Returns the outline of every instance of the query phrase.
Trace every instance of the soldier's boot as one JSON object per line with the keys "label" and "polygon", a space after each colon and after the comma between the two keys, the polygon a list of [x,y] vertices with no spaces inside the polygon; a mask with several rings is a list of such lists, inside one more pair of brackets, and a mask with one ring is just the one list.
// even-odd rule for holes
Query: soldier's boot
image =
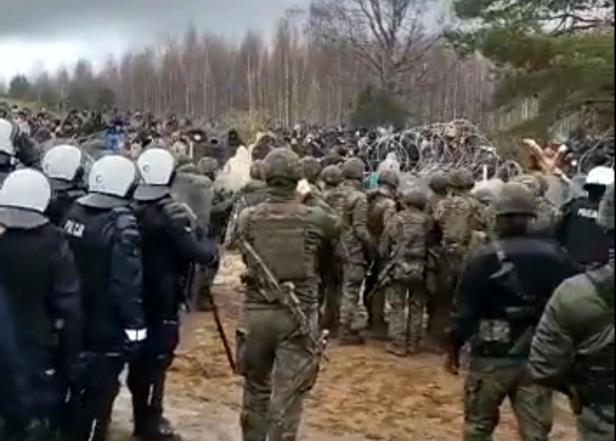
{"label": "soldier's boot", "polygon": [[353,331],[348,327],[344,326],[340,328],[339,335],[339,345],[343,346],[358,345],[363,345],[365,342],[364,338],[357,332]]}
{"label": "soldier's boot", "polygon": [[398,357],[405,357],[408,355],[408,351],[406,347],[406,345],[394,342],[389,342],[386,346],[386,351],[389,353],[394,355]]}
{"label": "soldier's boot", "polygon": [[199,312],[208,312],[212,311],[211,296],[210,288],[209,287],[202,290],[198,296],[197,301],[196,307]]}

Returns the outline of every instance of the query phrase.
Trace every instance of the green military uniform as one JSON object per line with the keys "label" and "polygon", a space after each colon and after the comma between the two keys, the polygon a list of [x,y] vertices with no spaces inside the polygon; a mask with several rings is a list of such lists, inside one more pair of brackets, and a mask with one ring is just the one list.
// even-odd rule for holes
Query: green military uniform
{"label": "green military uniform", "polygon": [[[446,330],[449,324],[451,305],[453,297],[451,288],[447,282],[448,268],[441,245],[442,234],[437,224],[432,222],[433,228],[429,237],[430,247],[427,259],[426,288],[429,293],[428,306],[429,317],[427,330],[431,346],[439,351],[446,346]],[[432,220],[438,205],[447,195],[451,186],[449,175],[443,172],[436,172],[429,178],[429,185],[431,192],[428,199],[428,211]]]}
{"label": "green military uniform", "polygon": [[485,211],[477,200],[469,194],[474,184],[473,176],[464,170],[459,170],[451,173],[450,178],[451,189],[449,195],[439,202],[433,214],[435,223],[438,227],[441,235],[440,249],[443,260],[447,266],[444,276],[446,283],[446,297],[440,299],[439,314],[449,316],[454,303],[454,293],[466,259],[474,244],[473,240],[477,232],[487,230],[487,224]]}
{"label": "green military uniform", "polygon": [[[311,351],[308,337],[300,332],[298,323],[290,312],[278,302],[269,302],[267,292],[271,287],[265,283],[253,258],[242,248],[247,271],[243,279],[246,287],[245,307],[245,337],[238,342],[238,369],[245,378],[241,420],[244,441],[292,441],[296,439],[304,398],[316,380],[319,365],[314,363],[314,355]],[[280,283],[293,282],[295,292],[313,333],[318,332],[318,288],[319,280],[318,255],[323,247],[337,238],[339,226],[335,220],[319,208],[306,206],[297,200],[295,190],[301,173],[299,158],[290,149],[278,148],[269,153],[265,160],[269,200],[241,212],[239,223],[239,238],[251,245]]]}
{"label": "green military uniform", "polygon": [[[529,362],[529,370],[533,379],[549,387],[571,394],[575,392],[579,435],[582,441],[614,441],[614,395],[615,391],[614,346],[614,264],[613,253],[610,262],[603,267],[564,281],[558,288],[546,307],[533,340]],[[599,223],[611,233],[613,252],[614,213],[614,189],[612,185],[606,193],[599,210]]]}
{"label": "green military uniform", "polygon": [[[323,276],[323,296],[324,303],[323,314],[321,323],[323,328],[331,330],[334,334],[337,331],[341,297],[343,274],[344,251],[339,243],[334,253],[330,254],[329,264],[324,268],[325,272]],[[324,201],[333,211],[339,219],[343,218],[344,210],[344,206],[347,194],[345,190],[341,184],[343,180],[342,172],[338,166],[331,165],[324,168],[321,174],[321,178],[325,186],[322,195]]]}
{"label": "green military uniform", "polygon": [[374,253],[375,245],[368,229],[368,203],[366,195],[362,190],[362,183],[365,166],[361,160],[354,158],[346,161],[342,170],[345,181],[343,185],[347,195],[344,206],[342,242],[345,254],[343,274],[343,294],[340,311],[341,344],[353,344],[362,343],[363,340],[356,329],[352,329],[352,324],[359,307],[360,292],[368,267],[369,257]]}
{"label": "green military uniform", "polygon": [[[375,243],[379,243],[386,226],[397,212],[396,197],[396,192],[399,185],[399,177],[397,173],[391,170],[383,170],[378,174],[379,184],[378,188],[371,190],[367,193],[368,205],[368,229]],[[377,290],[372,292],[368,306],[373,330],[380,330],[385,328],[385,295],[384,291],[377,288]],[[384,264],[377,254],[377,259],[373,264],[373,268],[378,272]]]}
{"label": "green military uniform", "polygon": [[[465,418],[464,441],[490,441],[499,421],[500,405],[508,397],[518,421],[520,437],[525,441],[547,441],[552,425],[551,392],[540,386],[523,381],[532,334],[544,306],[555,288],[574,272],[573,264],[556,244],[531,237],[529,231],[532,217],[536,210],[533,196],[526,187],[518,184],[505,184],[496,199],[495,206],[499,239],[477,250],[467,262],[458,287],[458,305],[452,319],[452,352],[449,366],[459,367],[458,355],[460,348],[468,341],[471,345],[471,357],[470,368],[465,387]],[[536,268],[541,270],[541,278],[536,277]]]}
{"label": "green military uniform", "polygon": [[[423,320],[427,300],[425,286],[425,272],[428,234],[431,228],[431,220],[426,211],[427,198],[420,190],[409,190],[402,194],[401,201],[404,207],[402,211],[394,215],[384,231],[379,247],[379,254],[383,259],[389,282],[386,287],[386,298],[390,309],[388,315],[388,337],[390,341],[388,351],[400,356],[406,355],[408,351],[415,353],[423,335]],[[408,318],[406,312],[408,307]]]}
{"label": "green military uniform", "polygon": [[308,183],[310,188],[310,192],[305,198],[304,202],[310,205],[320,204],[323,200],[321,190],[318,185],[318,181],[321,171],[321,165],[317,159],[311,156],[306,156],[301,159],[302,172],[302,176]]}

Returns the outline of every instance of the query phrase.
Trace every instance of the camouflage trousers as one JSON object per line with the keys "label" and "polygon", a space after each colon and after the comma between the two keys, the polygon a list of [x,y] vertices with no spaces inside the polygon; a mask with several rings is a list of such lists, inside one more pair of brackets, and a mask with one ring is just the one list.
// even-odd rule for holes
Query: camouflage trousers
{"label": "camouflage trousers", "polygon": [[348,330],[352,324],[358,304],[361,289],[366,273],[366,269],[365,265],[352,262],[345,262],[343,270],[343,274],[342,297],[340,307],[340,325],[343,330]]}
{"label": "camouflage trousers", "polygon": [[[316,381],[318,374],[318,362],[308,350],[307,338],[297,334],[297,324],[288,312],[282,309],[254,309],[246,311],[245,322],[246,327],[244,336],[238,340],[238,370],[245,377],[241,418],[241,424],[243,435],[243,441],[292,441],[296,440],[301,418],[303,402]],[[308,315],[315,333],[318,326],[318,314],[316,310]]]}
{"label": "camouflage trousers", "polygon": [[552,427],[552,395],[550,391],[540,386],[532,384],[528,385],[520,383],[524,376],[526,359],[520,359],[477,357],[473,356],[470,365],[470,369],[465,386],[465,414],[464,441],[492,441],[493,433],[499,422],[501,405],[505,399],[509,398],[518,423],[518,428],[520,436],[523,441],[547,441]]}
{"label": "camouflage trousers", "polygon": [[579,437],[581,441],[612,441],[615,439],[614,416],[614,405],[598,406],[590,407],[586,406],[582,409],[582,413],[577,418],[577,424]]}
{"label": "camouflage trousers", "polygon": [[416,351],[424,335],[424,319],[427,302],[427,298],[425,291],[417,290],[410,292],[405,284],[397,283],[393,283],[386,288],[388,328],[388,337],[391,342],[402,348],[407,348],[411,353]]}

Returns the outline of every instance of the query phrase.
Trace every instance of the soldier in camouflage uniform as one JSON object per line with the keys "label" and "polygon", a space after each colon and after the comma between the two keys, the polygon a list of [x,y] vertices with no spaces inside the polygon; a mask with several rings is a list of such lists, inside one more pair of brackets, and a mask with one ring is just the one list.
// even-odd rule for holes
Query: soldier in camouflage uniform
{"label": "soldier in camouflage uniform", "polygon": [[[447,280],[449,273],[447,263],[443,257],[443,251],[441,247],[441,234],[438,224],[433,223],[433,228],[429,236],[430,246],[428,254],[427,263],[426,286],[429,293],[428,306],[428,337],[426,341],[427,345],[436,352],[440,352],[446,347],[446,329],[449,323],[452,297],[452,292]],[[433,215],[440,201],[446,198],[451,186],[449,175],[443,172],[436,172],[429,178],[429,185],[431,192],[428,202],[428,210],[433,220]]]}
{"label": "soldier in camouflage uniform", "polygon": [[318,160],[311,156],[306,156],[301,159],[302,173],[302,178],[308,182],[310,188],[310,192],[307,196],[304,202],[308,204],[313,204],[315,199],[322,200],[321,190],[318,185],[318,181],[321,171],[321,166]]}
{"label": "soldier in camouflage uniform", "polygon": [[[255,258],[242,247],[247,273],[242,277],[246,287],[245,308],[245,330],[238,342],[238,369],[245,378],[241,422],[244,441],[292,441],[296,439],[302,411],[302,402],[316,380],[318,372],[308,337],[299,331],[298,323],[286,308],[276,302],[268,301],[270,285],[265,281]],[[318,256],[322,247],[336,241],[340,225],[320,208],[306,206],[297,200],[295,190],[302,173],[299,157],[287,148],[276,148],[265,157],[268,200],[241,213],[239,223],[240,240],[249,243],[281,284],[291,282],[313,332],[318,332]]]}
{"label": "soldier in camouflage uniform", "polygon": [[200,174],[205,176],[209,178],[213,182],[215,181],[217,173],[220,167],[218,162],[214,157],[205,156],[200,159],[197,165],[197,169]]}
{"label": "soldier in camouflage uniform", "polygon": [[[390,308],[388,316],[388,336],[390,341],[387,347],[388,352],[404,357],[408,352],[415,353],[423,333],[423,319],[426,305],[425,272],[428,234],[431,229],[431,220],[426,212],[427,196],[420,190],[407,190],[401,194],[402,211],[394,215],[386,227],[379,245],[379,256],[383,259],[389,282],[386,288],[387,302]],[[406,314],[407,306],[409,311],[407,319]]]}
{"label": "soldier in camouflage uniform", "polygon": [[546,186],[545,179],[543,185],[540,177],[530,174],[527,174],[516,177],[513,181],[524,185],[532,192],[536,199],[537,207],[537,216],[532,225],[533,234],[544,237],[549,237],[553,235],[554,230],[558,217],[558,211],[554,205],[545,197]]}
{"label": "soldier in camouflage uniform", "polygon": [[577,417],[579,435],[582,441],[614,441],[614,395],[615,391],[614,344],[614,186],[608,188],[600,207],[598,223],[607,230],[610,238],[611,253],[609,261],[602,267],[566,280],[559,286],[547,305],[534,337],[529,362],[530,374],[534,380],[548,387],[559,390],[572,397]]}
{"label": "soldier in camouflage uniform", "polygon": [[[379,243],[386,226],[397,212],[396,196],[399,183],[399,176],[394,170],[382,170],[378,175],[378,180],[379,184],[378,188],[371,190],[367,193],[368,203],[368,228],[374,242]],[[385,304],[385,294],[383,290],[378,289],[372,293],[367,306],[370,314],[370,322],[373,330],[377,331],[382,330],[384,335],[386,326],[384,314]],[[377,259],[373,264],[373,275],[379,272],[384,263]]]}
{"label": "soldier in camouflage uniform", "polygon": [[[328,329],[335,335],[337,331],[341,297],[343,274],[344,251],[340,242],[335,251],[331,255],[323,277],[323,292],[324,308],[321,324],[324,329]],[[343,180],[342,172],[338,166],[334,165],[330,165],[323,169],[321,175],[321,179],[324,183],[325,187],[322,193],[323,200],[333,211],[340,219],[343,219],[344,209],[347,194],[344,188],[341,184]]]}
{"label": "soldier in camouflage uniform", "polygon": [[429,186],[432,193],[431,194],[429,200],[429,210],[433,213],[436,209],[437,206],[440,201],[446,198],[448,194],[451,187],[451,182],[450,178],[448,174],[444,172],[436,172],[430,177],[429,182]]}
{"label": "soldier in camouflage uniform", "polygon": [[[575,272],[573,263],[557,244],[531,237],[529,233],[532,218],[536,211],[534,197],[524,185],[509,183],[502,187],[495,202],[498,239],[476,251],[466,264],[457,291],[458,307],[452,318],[451,349],[447,365],[450,372],[457,374],[459,367],[459,353],[464,344],[470,341],[470,367],[465,386],[465,418],[464,441],[490,441],[499,420],[499,409],[504,399],[509,398],[518,421],[520,437],[525,441],[547,441],[552,423],[551,392],[539,386],[524,383],[525,369],[534,328],[538,322],[542,311],[554,289],[566,278]],[[542,277],[537,277],[538,267]]]}
{"label": "soldier in camouflage uniform", "polygon": [[[450,173],[450,182],[451,186],[449,195],[443,199],[437,204],[434,214],[434,220],[440,234],[440,247],[441,257],[446,267],[443,275],[445,282],[443,297],[438,299],[437,312],[431,312],[440,314],[439,326],[447,323],[442,321],[444,315],[449,316],[455,300],[454,294],[465,260],[473,244],[474,232],[487,230],[485,211],[477,200],[470,195],[474,182],[472,175],[464,170],[458,170]],[[433,329],[433,333],[437,334],[444,333],[446,329]]]}
{"label": "soldier in camouflage uniform", "polygon": [[444,254],[452,273],[451,287],[455,287],[473,237],[473,231],[483,231],[487,230],[485,211],[477,200],[470,195],[470,191],[475,184],[472,175],[463,169],[451,173],[451,190],[449,195],[438,203],[434,215],[434,219],[440,229],[442,235],[441,242]]}
{"label": "soldier in camouflage uniform", "polygon": [[357,329],[352,329],[352,324],[358,309],[361,288],[371,260],[375,252],[376,245],[368,229],[368,203],[366,194],[362,190],[362,184],[364,176],[365,164],[359,159],[353,158],[346,161],[343,166],[342,171],[345,181],[343,185],[347,195],[344,206],[342,242],[345,254],[343,274],[343,283],[342,298],[340,310],[340,344],[362,344],[364,340]]}
{"label": "soldier in camouflage uniform", "polygon": [[262,160],[256,160],[251,164],[250,171],[250,180],[244,187],[242,191],[243,204],[243,208],[254,206],[264,201],[267,196],[267,187],[265,181],[265,166]]}
{"label": "soldier in camouflage uniform", "polygon": [[265,170],[263,160],[258,159],[253,161],[250,167],[250,180],[242,190],[239,198],[236,202],[232,212],[228,228],[233,229],[226,234],[229,239],[227,246],[234,247],[238,238],[237,221],[243,209],[257,205],[262,202],[267,198],[267,187],[265,181]]}

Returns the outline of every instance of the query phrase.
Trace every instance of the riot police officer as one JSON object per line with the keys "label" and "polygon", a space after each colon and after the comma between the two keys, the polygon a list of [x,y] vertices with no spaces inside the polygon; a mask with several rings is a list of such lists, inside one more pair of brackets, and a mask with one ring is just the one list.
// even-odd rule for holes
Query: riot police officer
{"label": "riot police officer", "polygon": [[84,334],[84,348],[91,363],[87,379],[82,386],[81,398],[72,428],[72,440],[105,441],[113,404],[119,390],[118,377],[129,357],[147,337],[142,304],[142,268],[140,238],[136,217],[130,206],[133,194],[138,182],[137,169],[131,161],[119,155],[108,155],[93,163],[88,180],[88,194],[77,201],[68,214],[64,227],[70,238],[70,242],[78,264],[84,293],[83,312],[85,319]]}
{"label": "riot police officer", "polygon": [[608,441],[614,439],[614,394],[615,390],[614,343],[614,190],[613,183],[606,192],[599,209],[598,222],[608,235],[611,254],[608,262],[599,268],[566,280],[559,286],[547,305],[534,337],[529,362],[529,370],[533,379],[541,384],[569,395],[577,416],[580,439],[584,441]]}
{"label": "riot police officer", "polygon": [[15,163],[15,154],[14,139],[17,128],[15,126],[5,119],[0,119],[0,185],[9,173],[14,169]]}
{"label": "riot police officer", "polygon": [[[551,426],[551,393],[535,385],[522,384],[533,331],[552,292],[564,279],[574,274],[574,265],[565,253],[554,243],[530,237],[530,226],[536,211],[535,199],[531,192],[521,184],[509,183],[502,187],[495,201],[497,240],[479,249],[468,261],[462,274],[457,294],[459,306],[452,320],[451,342],[452,346],[448,361],[449,372],[457,373],[459,365],[458,351],[467,341],[471,341],[471,354],[470,371],[466,381],[464,441],[489,440],[498,422],[499,407],[508,396],[518,420],[522,440],[547,441]],[[537,268],[541,270],[541,277],[537,277]]]}
{"label": "riot police officer", "polygon": [[7,420],[3,439],[47,441],[52,438],[59,417],[63,396],[62,374],[66,374],[77,360],[81,346],[80,286],[78,276],[72,253],[63,232],[55,227],[44,214],[50,199],[50,186],[43,174],[32,169],[20,169],[8,175],[0,192],[0,277],[6,289],[6,299],[11,312],[19,357],[14,361],[24,378],[28,395],[20,397],[31,407],[32,422]]}
{"label": "riot police officer", "polygon": [[9,173],[14,170],[19,160],[24,166],[33,167],[37,164],[39,158],[37,149],[27,133],[20,131],[18,125],[6,119],[0,119],[0,185]]}
{"label": "riot police officer", "polygon": [[131,362],[128,385],[132,393],[135,429],[134,436],[145,439],[172,439],[176,436],[169,423],[163,417],[163,402],[166,373],[173,360],[175,350],[179,341],[179,308],[186,300],[183,295],[185,291],[185,277],[189,265],[194,263],[213,267],[217,260],[217,245],[209,239],[198,240],[195,222],[191,217],[190,208],[174,201],[171,195],[171,187],[175,172],[174,158],[168,150],[160,148],[151,148],[142,153],[137,162],[143,181],[135,193],[137,218],[142,239],[142,256],[144,275],[144,307],[148,338],[138,357]]}
{"label": "riot police officer", "polygon": [[[24,425],[29,418],[28,414],[29,412],[24,399],[28,394],[22,371],[19,364],[20,352],[17,347],[17,343],[15,335],[15,328],[10,307],[7,301],[7,293],[4,287],[0,286],[0,378],[4,379],[0,383],[0,427],[4,426],[6,421],[12,421],[14,426],[18,427]],[[6,435],[2,435],[3,431],[0,428],[0,437]]]}
{"label": "riot police officer", "polygon": [[556,227],[556,236],[558,241],[569,253],[582,269],[590,269],[602,264],[607,260],[609,248],[608,247],[609,241],[604,229],[597,224],[598,210],[599,204],[607,186],[614,182],[614,170],[604,166],[598,166],[590,171],[586,178],[584,189],[587,193],[586,197],[574,199],[564,207],[563,214]]}
{"label": "riot police officer", "polygon": [[50,182],[52,190],[52,197],[47,212],[47,214],[52,222],[57,225],[62,226],[68,211],[76,200],[86,194],[82,184],[84,172],[82,151],[76,147],[69,145],[60,145],[52,148],[44,154],[42,165],[43,170]]}

